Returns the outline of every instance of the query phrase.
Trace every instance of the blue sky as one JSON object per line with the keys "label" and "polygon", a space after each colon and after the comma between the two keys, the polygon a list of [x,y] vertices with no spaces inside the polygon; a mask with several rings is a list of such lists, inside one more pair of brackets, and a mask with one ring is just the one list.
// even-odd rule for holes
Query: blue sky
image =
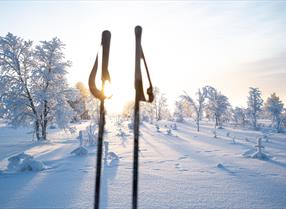
{"label": "blue sky", "polygon": [[170,104],[185,90],[192,94],[200,87],[207,85],[213,85],[229,97],[232,104],[240,106],[246,106],[246,99],[249,85],[261,88],[264,97],[275,91],[286,103],[286,26],[286,1],[214,1],[100,1],[94,2],[58,1],[0,1],[0,35],[3,36],[10,32],[21,37],[35,41],[48,40],[55,36],[59,37],[66,45],[66,57],[73,62],[68,78],[71,85],[78,81],[86,82],[100,44],[101,32],[106,29],[112,32],[110,59],[110,70],[114,90],[113,107],[118,112],[127,100],[133,99],[134,55],[134,27],[141,24],[143,28],[142,43],[154,85],[158,86],[168,96]]}

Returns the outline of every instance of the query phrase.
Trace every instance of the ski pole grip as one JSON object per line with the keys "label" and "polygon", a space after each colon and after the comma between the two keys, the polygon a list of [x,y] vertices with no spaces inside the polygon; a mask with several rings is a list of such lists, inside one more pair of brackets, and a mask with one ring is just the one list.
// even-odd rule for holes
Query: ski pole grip
{"label": "ski pole grip", "polygon": [[104,81],[109,80],[110,82],[110,77],[108,71],[109,53],[110,49],[110,45],[111,35],[110,31],[106,30],[102,32],[102,65],[102,81]]}
{"label": "ski pole grip", "polygon": [[135,58],[135,83],[136,97],[138,100],[139,101],[146,101],[144,93],[143,86],[141,70],[140,62],[142,57],[141,39],[142,31],[142,27],[140,26],[136,26],[135,29],[135,39],[136,43]]}
{"label": "ski pole grip", "polygon": [[136,26],[135,29],[135,34],[136,38],[140,38],[141,40],[142,32],[142,27],[140,26]]}

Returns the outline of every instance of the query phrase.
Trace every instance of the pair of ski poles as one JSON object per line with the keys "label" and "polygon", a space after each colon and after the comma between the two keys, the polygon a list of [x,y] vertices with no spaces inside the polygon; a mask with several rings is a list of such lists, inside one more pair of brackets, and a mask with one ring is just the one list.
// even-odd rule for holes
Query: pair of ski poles
{"label": "pair of ski poles", "polygon": [[[140,105],[140,101],[152,102],[154,98],[152,85],[147,65],[141,44],[142,29],[140,26],[136,26],[135,29],[136,50],[135,53],[135,89],[136,93],[135,95],[134,118],[134,139],[133,162],[133,171],[132,194],[132,208],[137,209],[138,201],[138,161],[139,143]],[[98,54],[97,56],[92,70],[89,79],[89,86],[90,90],[94,97],[100,100],[100,114],[98,135],[97,152],[96,169],[95,190],[94,205],[94,209],[98,209],[100,205],[100,190],[101,172],[103,143],[103,139],[105,120],[105,112],[104,101],[107,97],[105,96],[104,91],[105,82],[108,81],[110,82],[110,76],[108,70],[108,66],[110,46],[111,34],[108,30],[103,31],[101,44],[102,50],[102,72],[101,74],[102,86],[101,90],[98,89],[95,82],[98,65]],[[143,85],[141,69],[141,60],[143,60],[145,66],[149,84],[147,91],[148,99],[146,99],[144,92]]]}

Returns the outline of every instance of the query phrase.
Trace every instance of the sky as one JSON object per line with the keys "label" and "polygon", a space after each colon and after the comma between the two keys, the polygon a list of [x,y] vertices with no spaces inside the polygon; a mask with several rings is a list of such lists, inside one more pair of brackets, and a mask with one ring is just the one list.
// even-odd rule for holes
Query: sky
{"label": "sky", "polygon": [[193,96],[198,89],[206,85],[212,85],[228,97],[232,105],[245,107],[249,86],[257,87],[261,90],[264,100],[274,91],[286,104],[286,1],[159,1],[0,1],[0,36],[4,36],[10,32],[25,39],[29,39],[37,43],[41,40],[50,40],[55,36],[59,38],[66,44],[65,53],[67,59],[72,61],[72,66],[68,71],[68,81],[71,86],[80,81],[86,84],[97,53],[100,48],[101,34],[103,30],[111,30],[111,41],[109,66],[112,82],[113,96],[108,103],[110,110],[117,112],[121,111],[126,102],[134,99],[135,36],[134,28],[137,24],[143,27],[142,45],[152,79],[153,85],[158,87],[167,97],[171,110],[175,101],[184,90]]}

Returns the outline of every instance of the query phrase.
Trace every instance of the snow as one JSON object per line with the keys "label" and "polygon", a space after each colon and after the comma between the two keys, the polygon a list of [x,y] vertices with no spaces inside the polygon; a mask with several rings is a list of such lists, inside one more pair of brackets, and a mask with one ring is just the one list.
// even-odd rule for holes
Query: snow
{"label": "snow", "polygon": [[71,154],[73,154],[77,156],[83,156],[88,154],[88,150],[82,146],[81,146],[77,148],[72,151]]}
{"label": "snow", "polygon": [[[286,190],[286,135],[279,133],[272,134],[268,143],[262,138],[263,152],[272,157],[267,160],[254,159],[249,156],[256,151],[257,138],[263,136],[263,133],[257,131],[227,127],[223,129],[217,129],[217,138],[212,137],[213,124],[202,121],[200,132],[196,132],[196,125],[188,120],[183,123],[176,123],[177,130],[172,129],[172,135],[167,135],[166,131],[175,122],[163,121],[158,122],[161,131],[157,132],[156,124],[142,123],[141,128],[140,142],[139,193],[139,208],[242,208],[246,209],[285,208],[286,202],[285,194]],[[72,150],[79,147],[79,141],[76,133],[72,134],[58,129],[49,130],[48,137],[50,141],[43,143],[32,142],[32,133],[27,129],[14,129],[3,124],[0,127],[0,207],[5,208],[92,208],[94,193],[96,146],[89,146],[85,147],[88,151],[87,155],[79,157],[70,154]],[[103,139],[108,142],[107,163],[103,163],[101,193],[101,208],[130,208],[131,204],[133,137],[132,130],[129,130],[127,121],[122,123],[120,127],[122,132],[127,133],[124,137],[118,136],[118,129],[111,117],[106,119],[107,132]],[[43,163],[47,168],[38,172],[22,172],[12,173],[6,172],[8,158],[23,153],[33,156],[33,159]],[[78,130],[84,130],[90,123],[89,121],[74,125]],[[236,143],[232,143],[234,135]]]}
{"label": "snow", "polygon": [[23,153],[20,154],[16,155],[9,158],[8,157],[8,162],[9,162],[7,167],[9,172],[10,171],[22,172],[27,171],[41,171],[45,169],[46,168],[44,164],[40,161],[35,160],[33,157],[33,156]]}

